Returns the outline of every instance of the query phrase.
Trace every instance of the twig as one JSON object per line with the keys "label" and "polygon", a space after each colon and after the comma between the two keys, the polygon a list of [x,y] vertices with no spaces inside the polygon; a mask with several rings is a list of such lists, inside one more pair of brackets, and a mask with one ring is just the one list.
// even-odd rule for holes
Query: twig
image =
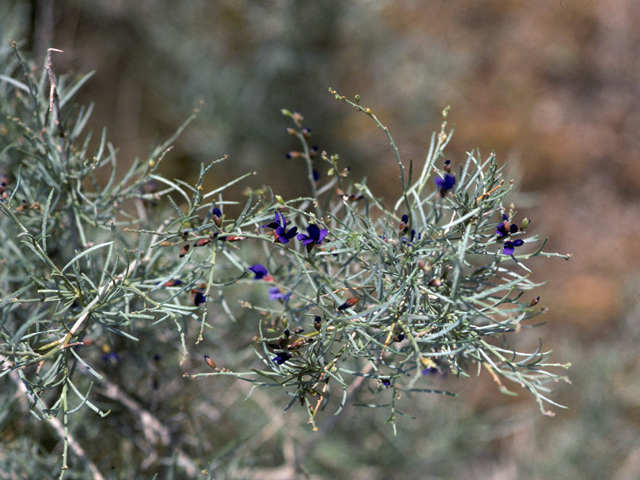
{"label": "twig", "polygon": [[[90,460],[84,450],[71,434],[65,435],[65,429],[62,423],[55,417],[45,417],[45,419],[53,428],[60,440],[66,441],[72,452],[79,458],[86,463],[93,476],[93,480],[105,480],[105,478],[98,469],[96,465]],[[28,396],[28,392],[26,387],[20,378],[16,371],[9,372],[9,376],[16,386],[17,388],[17,396],[24,402],[26,396]],[[0,356],[0,361],[5,361],[6,357]]]}
{"label": "twig", "polygon": [[[139,418],[141,423],[144,436],[148,443],[153,447],[159,442],[164,446],[168,446],[171,442],[170,430],[165,426],[154,416],[140,405],[118,386],[110,381],[103,375],[103,379],[101,385],[100,393],[118,402],[130,410],[134,417]],[[195,477],[199,470],[196,464],[179,448],[175,448],[175,452],[178,464],[182,466],[186,472],[191,477]]]}
{"label": "twig", "polygon": [[[56,79],[52,69],[51,52],[64,52],[61,50],[52,48],[48,48],[47,53],[47,61],[45,67],[47,69],[50,83],[50,92],[49,111],[54,113],[54,121],[58,128],[59,136],[63,139],[65,135],[61,120],[59,101],[59,96],[58,96]],[[62,151],[63,155],[65,150],[63,145]]]}

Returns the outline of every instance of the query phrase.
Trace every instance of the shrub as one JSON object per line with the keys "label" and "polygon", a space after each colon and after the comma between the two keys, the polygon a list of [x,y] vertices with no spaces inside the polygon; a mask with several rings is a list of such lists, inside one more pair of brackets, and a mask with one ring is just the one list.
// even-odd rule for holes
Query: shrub
{"label": "shrub", "polygon": [[[238,215],[227,214],[237,202],[224,196],[228,188],[250,175],[206,192],[203,181],[225,157],[202,166],[195,185],[161,176],[159,167],[177,137],[196,113],[166,142],[151,149],[147,159],[137,159],[123,176],[117,170],[117,151],[102,132],[97,150],[90,152],[91,134],[83,134],[91,109],[72,105],[73,96],[90,77],[56,77],[51,66],[51,53],[39,80],[15,48],[14,56],[3,50],[0,95],[2,112],[0,209],[1,375],[10,377],[29,398],[32,413],[39,420],[48,419],[64,441],[62,478],[67,466],[67,447],[80,457],[87,456],[67,430],[71,416],[86,406],[102,417],[107,415],[91,391],[95,381],[106,382],[104,365],[117,364],[121,355],[110,346],[119,341],[131,350],[137,341],[160,343],[167,329],[174,329],[181,340],[183,362],[189,354],[188,332],[197,327],[197,344],[212,334],[221,310],[231,322],[242,321],[255,357],[233,366],[213,353],[202,361],[202,372],[184,375],[204,383],[208,376],[229,376],[286,391],[291,398],[284,410],[299,402],[308,412],[313,429],[332,392],[338,393],[340,410],[355,387],[366,384],[376,399],[362,406],[387,408],[394,429],[402,392],[451,394],[430,387],[432,375],[467,376],[471,367],[488,369],[503,393],[512,394],[503,380],[514,382],[529,391],[547,415],[548,383],[564,378],[551,370],[569,366],[547,363],[549,351],[517,352],[506,344],[505,334],[519,331],[541,312],[525,262],[536,256],[570,257],[542,251],[545,245],[505,199],[511,189],[493,155],[483,160],[476,151],[460,161],[447,160],[444,151],[451,137],[444,110],[441,130],[433,135],[423,168],[417,173],[402,161],[390,133],[357,96],[353,102],[330,88],[331,95],[369,117],[384,131],[398,162],[400,198],[390,204],[375,196],[364,182],[351,182],[338,157],[310,145],[311,133],[298,112],[282,111],[292,121],[288,133],[300,139],[300,150],[287,154],[307,170],[309,197],[289,199],[286,192],[249,190]],[[316,168],[322,162],[328,164],[328,174],[321,178]],[[95,478],[101,478],[94,464],[85,458]],[[245,312],[241,314],[231,299],[236,299]]]}

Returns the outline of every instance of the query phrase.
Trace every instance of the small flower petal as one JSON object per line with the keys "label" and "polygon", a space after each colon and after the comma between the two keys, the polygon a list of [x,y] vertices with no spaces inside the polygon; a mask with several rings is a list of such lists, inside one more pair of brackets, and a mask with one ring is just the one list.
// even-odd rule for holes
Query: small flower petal
{"label": "small flower petal", "polygon": [[293,357],[289,353],[283,352],[282,352],[271,360],[279,365],[281,365]]}
{"label": "small flower petal", "polygon": [[508,255],[512,255],[514,252],[514,245],[512,241],[506,241],[504,244],[503,250],[503,254]]}
{"label": "small flower petal", "polygon": [[436,177],[435,176],[434,181],[441,192],[446,192],[450,190],[455,186],[456,180],[455,176],[448,173],[444,175],[444,178]]}
{"label": "small flower petal", "polygon": [[253,272],[255,276],[254,280],[260,280],[267,276],[269,276],[269,273],[266,267],[260,264],[256,264],[250,267],[249,266],[249,270]]}
{"label": "small flower petal", "polygon": [[515,247],[519,247],[523,245],[524,241],[520,239],[515,240],[511,241],[506,241],[504,244],[503,253],[506,255],[511,255],[514,253]]}
{"label": "small flower petal", "polygon": [[273,287],[269,289],[269,296],[270,300],[275,301],[280,300],[284,302],[286,302],[289,298],[291,294],[292,293],[283,293],[279,287]]}
{"label": "small flower petal", "polygon": [[194,295],[194,305],[197,307],[206,302],[206,297],[203,292],[197,291]]}

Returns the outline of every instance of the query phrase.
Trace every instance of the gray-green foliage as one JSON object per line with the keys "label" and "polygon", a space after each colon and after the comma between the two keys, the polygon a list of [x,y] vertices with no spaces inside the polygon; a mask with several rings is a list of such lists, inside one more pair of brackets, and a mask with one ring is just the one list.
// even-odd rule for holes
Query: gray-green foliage
{"label": "gray-green foliage", "polygon": [[[92,109],[72,105],[73,96],[89,77],[55,77],[49,61],[38,78],[16,52],[2,50],[0,165],[3,180],[0,222],[0,334],[1,376],[9,376],[28,393],[35,419],[59,418],[67,440],[70,417],[86,406],[102,417],[108,414],[94,399],[91,380],[77,374],[80,367],[99,381],[104,377],[92,363],[103,354],[116,363],[105,339],[117,336],[133,345],[142,337],[159,342],[165,329],[175,329],[181,339],[183,360],[190,350],[185,331],[198,328],[196,343],[216,334],[211,320],[222,310],[228,321],[239,321],[239,309],[227,299],[240,297],[245,330],[253,331],[254,360],[235,367],[211,353],[209,372],[192,374],[190,378],[225,375],[284,390],[292,397],[285,410],[298,402],[307,409],[313,428],[332,391],[341,398],[339,410],[352,390],[362,384],[381,397],[363,406],[387,407],[394,430],[401,392],[448,393],[430,389],[429,374],[466,375],[471,367],[488,368],[503,392],[511,393],[500,378],[510,380],[530,391],[546,414],[547,383],[563,378],[551,370],[562,365],[547,363],[548,351],[516,352],[506,344],[504,334],[514,332],[542,311],[535,303],[525,261],[538,255],[562,256],[543,252],[544,242],[520,229],[508,240],[524,239],[523,253],[506,254],[495,229],[504,217],[515,224],[516,211],[504,201],[512,186],[504,184],[495,156],[482,160],[478,151],[453,164],[457,180],[448,193],[435,187],[434,177],[442,178],[444,150],[451,137],[445,122],[433,139],[423,168],[417,174],[402,161],[391,136],[371,110],[332,91],[332,95],[372,118],[388,137],[399,166],[399,200],[387,204],[369,191],[365,182],[352,183],[337,156],[313,150],[301,114],[282,111],[293,122],[289,132],[301,140],[301,150],[290,155],[304,162],[309,178],[310,197],[287,199],[287,192],[251,191],[243,201],[238,215],[224,215],[236,201],[223,196],[230,184],[205,192],[203,181],[221,159],[202,167],[196,185],[162,177],[157,170],[175,137],[150,150],[148,158],[136,160],[124,174],[117,171],[117,151],[101,132],[97,150],[90,150],[91,136],[83,131]],[[321,243],[306,248],[292,233],[287,243],[282,235],[296,225],[301,235],[310,224],[329,233]],[[314,162],[330,163],[328,178],[315,180]],[[250,269],[258,258],[269,273],[256,280]],[[65,440],[62,465],[66,466],[69,442]],[[274,218],[287,229],[275,234]]]}

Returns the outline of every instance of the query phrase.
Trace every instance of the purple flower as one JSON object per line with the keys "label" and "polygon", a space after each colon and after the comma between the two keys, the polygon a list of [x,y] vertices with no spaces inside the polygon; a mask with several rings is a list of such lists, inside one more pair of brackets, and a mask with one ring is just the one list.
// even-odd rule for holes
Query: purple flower
{"label": "purple flower", "polygon": [[293,227],[287,233],[286,228],[286,219],[283,215],[276,211],[275,214],[275,221],[267,225],[263,225],[262,228],[272,228],[274,233],[276,243],[279,242],[284,244],[289,243],[289,240],[295,236],[297,232],[297,227]]}
{"label": "purple flower", "polygon": [[120,357],[118,353],[112,352],[108,352],[110,353],[105,353],[102,358],[104,363],[109,363],[110,365],[114,365],[118,363],[120,361]]}
{"label": "purple flower", "polygon": [[195,291],[194,294],[194,305],[197,307],[206,302],[206,297],[204,293],[200,291]]}
{"label": "purple flower", "polygon": [[291,293],[283,293],[279,287],[273,287],[269,289],[269,296],[270,300],[275,301],[280,300],[284,302],[288,300],[291,295]]}
{"label": "purple flower", "polygon": [[409,218],[407,214],[403,214],[405,215],[402,215],[401,220],[399,227],[400,232],[404,234],[405,233],[407,233],[408,229],[409,222]]}
{"label": "purple flower", "polygon": [[523,245],[524,241],[520,239],[519,239],[511,241],[507,241],[504,243],[503,252],[506,255],[512,255],[514,252],[515,247],[519,247]]}
{"label": "purple flower", "polygon": [[443,178],[435,177],[434,181],[439,189],[441,196],[445,196],[448,191],[452,190],[456,183],[456,179],[453,175],[446,173]]}
{"label": "purple flower", "polygon": [[314,181],[317,182],[320,180],[320,173],[316,170],[314,169],[312,173]]}
{"label": "purple flower", "polygon": [[431,366],[427,368],[425,368],[421,370],[422,376],[425,376],[429,374],[433,374],[438,373],[438,369],[435,367]]}
{"label": "purple flower", "polygon": [[[401,238],[404,243],[413,243],[415,236],[416,233],[414,229],[411,230],[411,235],[410,240],[405,237]],[[421,238],[421,233],[418,233],[417,240],[420,240]]]}
{"label": "purple flower", "polygon": [[292,356],[291,354],[284,352],[280,352],[282,353],[278,353],[278,355],[271,360],[279,365],[281,365],[293,357]]}
{"label": "purple flower", "polygon": [[311,224],[307,227],[308,235],[303,234],[299,234],[296,238],[300,241],[306,246],[308,251],[310,252],[314,245],[320,245],[325,237],[329,234],[327,229],[321,229],[315,224]]}
{"label": "purple flower", "polygon": [[222,213],[220,209],[216,207],[217,208],[214,208],[212,212],[213,214],[213,220],[216,226],[219,227],[221,226],[222,217]]}
{"label": "purple flower", "polygon": [[498,224],[496,234],[500,237],[506,237],[518,232],[518,226],[514,224],[510,224],[509,220],[506,214],[502,214],[503,221]]}
{"label": "purple flower", "polygon": [[256,264],[250,267],[249,266],[249,270],[253,272],[255,275],[254,280],[261,280],[263,279],[267,281],[272,281],[273,279],[269,273],[266,267],[260,264]]}

